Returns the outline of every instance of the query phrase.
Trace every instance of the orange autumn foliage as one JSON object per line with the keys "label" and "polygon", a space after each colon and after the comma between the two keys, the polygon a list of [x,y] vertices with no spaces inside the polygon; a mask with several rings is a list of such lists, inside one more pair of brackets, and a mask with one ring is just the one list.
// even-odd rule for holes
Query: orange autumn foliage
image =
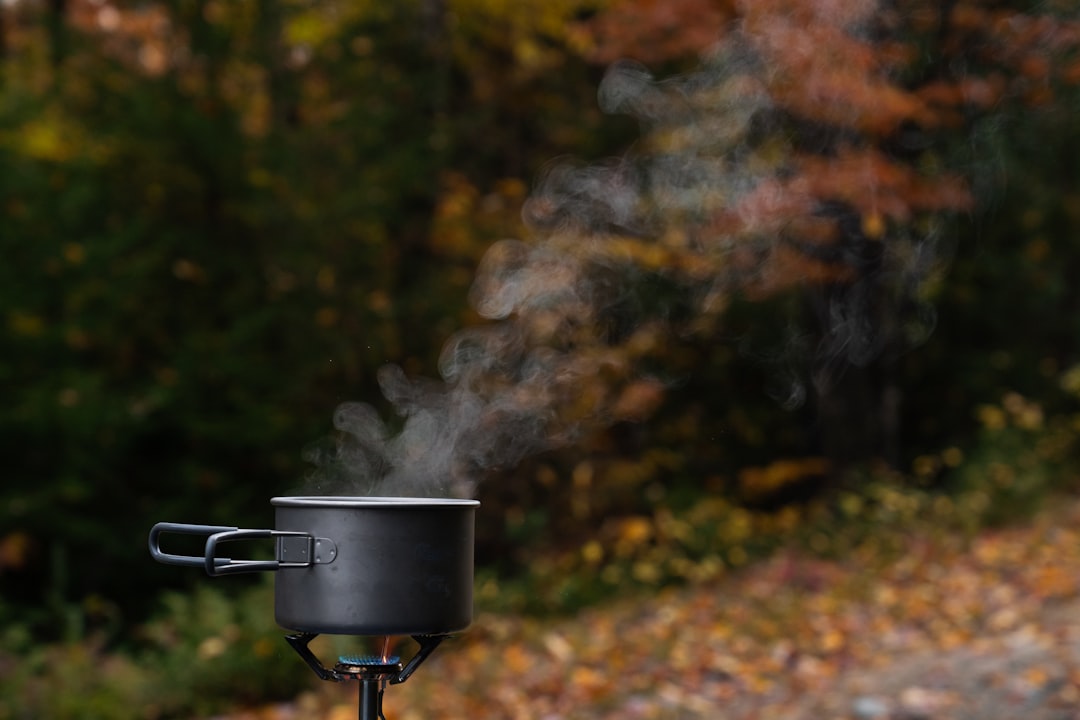
{"label": "orange autumn foliage", "polygon": [[[708,218],[701,233],[726,249],[711,256],[711,269],[742,268],[746,289],[765,295],[795,284],[855,280],[857,271],[829,260],[816,248],[865,241],[901,242],[918,218],[972,210],[975,200],[962,173],[944,168],[930,152],[904,149],[904,133],[925,137],[965,129],[976,116],[1009,101],[1043,105],[1052,98],[1054,82],[1080,82],[1080,23],[1046,15],[1027,15],[976,0],[943,5],[921,0],[886,5],[848,0],[757,0],[750,2],[683,0],[674,5],[643,0],[621,0],[589,22],[594,60],[607,63],[626,56],[650,63],[677,62],[700,56],[743,65],[743,82],[700,90],[696,106],[723,106],[758,95],[767,98],[768,111],[782,119],[773,140],[753,146],[750,188],[700,203]],[[672,152],[672,139],[687,136],[669,127],[653,130],[655,152]],[[860,219],[854,236],[850,224],[842,230],[835,215],[838,207]],[[696,17],[684,32],[671,33],[672,22],[684,17]],[[653,102],[672,101],[673,92],[657,93]],[[730,158],[718,151],[714,164],[723,168]],[[941,58],[924,68],[927,57]]]}

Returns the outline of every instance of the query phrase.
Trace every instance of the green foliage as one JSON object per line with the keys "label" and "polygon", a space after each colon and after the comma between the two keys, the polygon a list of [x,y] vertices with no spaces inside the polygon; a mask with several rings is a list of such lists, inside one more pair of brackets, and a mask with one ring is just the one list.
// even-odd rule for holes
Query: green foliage
{"label": "green foliage", "polygon": [[190,713],[205,714],[221,709],[223,705],[294,696],[310,679],[282,637],[282,631],[272,620],[272,581],[268,581],[237,596],[227,595],[219,588],[201,586],[192,593],[167,593],[163,598],[163,613],[142,630],[150,647],[142,653],[146,667],[152,668],[153,679],[158,686],[152,696],[156,712],[173,715]]}
{"label": "green foliage", "polygon": [[146,704],[145,671],[134,660],[124,655],[108,654],[91,641],[58,645],[41,646],[16,655],[0,649],[0,662],[8,668],[0,681],[0,717],[12,720],[36,718],[70,718],[84,720],[127,720],[138,717],[149,718],[157,716],[139,711]]}
{"label": "green foliage", "polygon": [[95,720],[204,716],[244,702],[294,697],[311,679],[285,641],[270,612],[251,612],[251,608],[272,608],[272,583],[266,582],[238,594],[227,595],[220,587],[201,586],[191,593],[164,593],[154,619],[139,628],[139,642],[122,653],[109,648],[103,633],[93,633],[61,643],[43,645],[34,640],[28,624],[11,619],[0,642],[0,690],[0,719],[17,720],[24,718],[65,718]]}

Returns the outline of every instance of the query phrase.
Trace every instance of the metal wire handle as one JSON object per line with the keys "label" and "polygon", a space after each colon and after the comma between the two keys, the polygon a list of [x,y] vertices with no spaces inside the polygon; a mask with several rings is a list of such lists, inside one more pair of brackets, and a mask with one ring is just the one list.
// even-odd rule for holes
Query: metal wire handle
{"label": "metal wire handle", "polygon": [[[314,564],[329,564],[337,558],[337,545],[328,538],[318,538],[304,532],[261,529],[241,529],[234,527],[161,522],[153,526],[149,536],[149,546],[152,557],[162,563],[185,566],[203,567],[210,576],[263,571],[276,571],[282,568],[308,567]],[[244,560],[217,556],[219,543],[250,539],[277,538],[275,560]],[[161,536],[168,533],[198,535],[207,535],[203,556],[191,556],[166,553],[160,547]]]}

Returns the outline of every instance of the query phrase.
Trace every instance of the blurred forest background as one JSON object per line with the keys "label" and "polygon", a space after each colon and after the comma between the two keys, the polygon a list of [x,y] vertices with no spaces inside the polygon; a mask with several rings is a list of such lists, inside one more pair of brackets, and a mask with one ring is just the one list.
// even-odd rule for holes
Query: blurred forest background
{"label": "blurred forest background", "polygon": [[[890,531],[977,529],[1023,516],[1057,493],[1075,492],[1080,434],[1080,26],[1073,3],[996,0],[760,0],[525,0],[321,0],[10,0],[0,3],[0,513],[0,717],[166,717],[205,710],[222,702],[292,693],[308,679],[278,655],[266,580],[218,582],[149,561],[145,534],[157,520],[267,527],[271,496],[304,491],[307,448],[334,433],[333,410],[341,401],[368,401],[392,418],[375,373],[394,362],[410,377],[438,377],[441,347],[457,331],[507,321],[571,368],[549,408],[556,418],[587,418],[573,439],[478,477],[478,602],[513,612],[560,613],[634,589],[713,579],[793,542],[827,555],[887,541]],[[565,258],[599,300],[584,311],[546,301],[516,306],[508,320],[469,305],[478,266],[522,263],[520,247],[494,243],[507,237]],[[86,671],[76,699],[48,691],[59,666]],[[224,636],[229,652],[202,643]]]}

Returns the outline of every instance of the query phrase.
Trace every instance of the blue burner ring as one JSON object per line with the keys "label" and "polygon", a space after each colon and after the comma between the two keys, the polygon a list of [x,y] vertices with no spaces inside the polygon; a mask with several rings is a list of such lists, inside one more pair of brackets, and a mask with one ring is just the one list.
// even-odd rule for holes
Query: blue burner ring
{"label": "blue burner ring", "polygon": [[395,655],[384,658],[378,655],[343,655],[339,657],[339,663],[343,665],[360,666],[370,666],[393,665],[399,664],[400,657]]}

